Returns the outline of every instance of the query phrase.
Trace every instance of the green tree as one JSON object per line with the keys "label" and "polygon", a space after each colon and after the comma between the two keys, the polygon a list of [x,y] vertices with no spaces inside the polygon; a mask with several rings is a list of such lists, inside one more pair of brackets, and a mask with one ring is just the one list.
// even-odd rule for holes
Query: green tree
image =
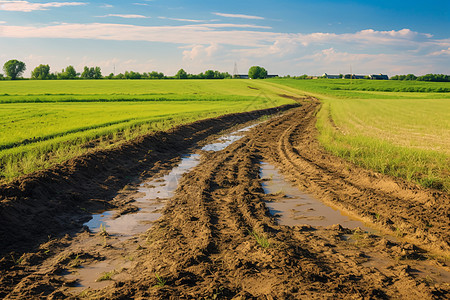
{"label": "green tree", "polygon": [[4,65],[3,68],[3,69],[7,76],[8,76],[12,79],[10,80],[14,80],[18,77],[26,70],[26,66],[24,62],[19,61],[15,59],[7,61]]}
{"label": "green tree", "polygon": [[188,75],[184,69],[180,69],[175,76],[175,78],[180,79],[187,79],[188,77]]}
{"label": "green tree", "polygon": [[64,71],[64,69],[60,72],[62,73],[57,73],[57,79],[76,79],[78,74],[73,66],[69,65]]}
{"label": "green tree", "polygon": [[49,76],[50,72],[50,68],[48,64],[46,65],[41,64],[35,68],[32,72],[31,74],[31,78],[34,79],[43,80],[50,79]]}
{"label": "green tree", "polygon": [[64,72],[66,76],[66,79],[75,79],[77,77],[77,73],[75,69],[72,65],[68,65],[70,66],[67,66]]}
{"label": "green tree", "polygon": [[164,74],[160,72],[161,73],[155,72],[157,71],[152,71],[151,74],[150,72],[148,77],[151,79],[160,79],[164,78]]}
{"label": "green tree", "polygon": [[97,66],[96,66],[93,71],[93,79],[99,79],[103,78],[101,71],[101,68]]}
{"label": "green tree", "polygon": [[215,78],[215,72],[212,70],[207,70],[204,75],[206,79],[211,79]]}
{"label": "green tree", "polygon": [[249,69],[248,74],[249,78],[254,79],[263,79],[267,77],[267,71],[263,67],[257,66],[253,66]]}
{"label": "green tree", "polygon": [[103,78],[101,72],[101,68],[97,66],[88,68],[90,67],[85,66],[82,73],[81,74],[81,78],[86,79],[99,79]]}
{"label": "green tree", "polygon": [[83,72],[82,72],[80,77],[84,79],[88,79],[92,78],[91,75],[90,70],[92,69],[88,68],[90,67],[84,66]]}

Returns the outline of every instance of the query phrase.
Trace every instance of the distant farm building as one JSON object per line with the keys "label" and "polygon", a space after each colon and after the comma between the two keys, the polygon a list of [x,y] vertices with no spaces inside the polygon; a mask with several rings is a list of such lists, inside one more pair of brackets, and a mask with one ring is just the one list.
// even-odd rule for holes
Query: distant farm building
{"label": "distant farm building", "polygon": [[271,78],[280,77],[277,75],[267,75],[266,79],[267,78]]}
{"label": "distant farm building", "polygon": [[371,78],[369,79],[378,80],[387,80],[389,79],[388,75],[384,75],[380,73],[381,74],[373,74],[369,76]]}
{"label": "distant farm building", "polygon": [[338,79],[342,77],[339,75],[330,75],[326,73],[325,73],[321,76],[328,79]]}
{"label": "distant farm building", "polygon": [[361,75],[349,74],[345,74],[344,77],[346,79],[365,79],[366,77],[365,75]]}

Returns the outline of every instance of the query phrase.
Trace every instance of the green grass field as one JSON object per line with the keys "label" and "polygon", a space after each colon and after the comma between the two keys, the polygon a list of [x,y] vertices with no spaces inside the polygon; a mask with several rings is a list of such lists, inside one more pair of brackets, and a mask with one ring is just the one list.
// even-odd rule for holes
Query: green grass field
{"label": "green grass field", "polygon": [[276,100],[278,92],[260,81],[240,80],[94,80],[66,80],[56,81],[29,80],[25,81],[2,81],[0,85],[0,103],[39,102],[84,102],[88,101],[99,102],[124,101],[159,101],[192,100],[221,101],[226,100],[248,100],[264,94]]}
{"label": "green grass field", "polygon": [[[293,101],[278,95],[283,94],[296,95],[282,87],[269,85],[261,81],[239,80],[126,80],[116,81],[112,80],[88,81],[0,81],[0,181],[6,182],[25,174],[54,165],[92,150],[113,147],[123,142],[156,130],[166,130],[176,125],[187,123],[197,120],[236,112],[249,111],[293,103]],[[91,146],[95,139],[95,149]]]}
{"label": "green grass field", "polygon": [[[303,91],[320,99],[323,103],[318,115],[317,127],[319,131],[319,140],[326,149],[337,155],[364,167],[419,183],[424,186],[450,191],[450,93],[396,92],[385,92],[387,88],[401,90],[415,86],[421,89],[450,89],[450,83],[353,80],[331,80],[327,79],[311,80],[274,79],[269,82],[281,84]],[[336,89],[332,87],[351,87],[346,90],[344,88]],[[368,91],[366,87],[371,87],[375,91]],[[358,87],[365,90],[354,90]]]}

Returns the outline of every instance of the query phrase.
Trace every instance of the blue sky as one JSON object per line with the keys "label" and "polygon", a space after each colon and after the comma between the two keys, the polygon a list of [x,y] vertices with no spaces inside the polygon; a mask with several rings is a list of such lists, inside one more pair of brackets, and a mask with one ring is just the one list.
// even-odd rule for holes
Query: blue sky
{"label": "blue sky", "polygon": [[450,73],[450,0],[434,1],[324,1],[320,0],[236,1],[165,0],[99,1],[72,0],[68,1],[0,0],[0,65],[10,59],[18,59],[27,63],[27,74],[39,64],[49,64],[52,71],[59,71],[68,65],[73,65],[79,71],[85,66],[100,66],[104,74],[123,72],[127,70],[146,72],[156,70],[172,76],[180,67],[191,73],[198,73],[210,69],[233,72],[235,62],[240,73],[246,73],[251,65],[262,65],[272,74],[286,75],[347,73],[351,71],[360,74],[385,73],[390,75],[412,73],[419,75],[430,73]]}

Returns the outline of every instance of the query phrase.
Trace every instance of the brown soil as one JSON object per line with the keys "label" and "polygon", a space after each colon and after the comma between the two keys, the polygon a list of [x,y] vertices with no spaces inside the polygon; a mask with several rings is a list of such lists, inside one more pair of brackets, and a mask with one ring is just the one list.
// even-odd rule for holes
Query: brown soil
{"label": "brown soil", "polygon": [[[441,299],[449,296],[449,283],[416,276],[414,261],[427,259],[428,264],[448,271],[444,263],[431,259],[430,253],[449,255],[448,194],[426,189],[356,167],[325,152],[316,142],[315,113],[320,103],[310,98],[299,108],[295,108],[255,128],[245,137],[222,151],[202,153],[202,162],[182,178],[175,197],[168,202],[161,218],[146,233],[123,242],[112,236],[102,236],[84,232],[74,235],[51,239],[34,250],[16,256],[6,255],[0,262],[0,296],[8,299],[37,298],[63,299],[67,297],[97,299],[391,299]],[[2,216],[8,216],[4,205],[13,216],[0,224],[10,230],[17,225],[14,234],[39,242],[32,227],[39,225],[39,216],[29,221],[26,226],[20,226],[20,211],[25,207],[34,212],[30,203],[44,197],[35,207],[56,198],[61,211],[68,210],[65,219],[76,213],[68,207],[79,201],[90,203],[89,199],[108,199],[129,183],[116,198],[116,202],[129,203],[134,198],[132,184],[125,178],[118,178],[118,174],[138,174],[147,169],[146,178],[167,170],[175,163],[173,159],[195,143],[218,131],[219,123],[213,120],[188,127],[190,131],[162,134],[156,145],[153,137],[129,147],[115,150],[120,159],[104,154],[91,160],[82,160],[85,164],[64,173],[50,172],[51,180],[33,180],[21,189],[20,181],[2,191],[8,192],[2,201]],[[324,201],[340,207],[389,231],[394,230],[405,238],[395,242],[337,225],[327,228],[300,226],[289,227],[277,225],[264,203],[270,196],[263,193],[259,176],[259,162],[264,159],[278,165],[289,178]],[[66,270],[73,272],[80,265],[87,267],[99,261],[124,261],[115,266],[111,284],[106,288],[74,296],[73,282],[62,276]],[[74,199],[60,196],[81,187],[87,194]],[[54,231],[60,233],[71,228],[61,220]],[[48,205],[39,210],[51,219],[53,206]],[[20,241],[11,234],[2,234],[9,241]],[[52,229],[55,218],[44,224]],[[153,156],[143,156],[151,148]],[[28,199],[23,198],[27,191],[32,191]],[[181,138],[193,135],[193,141]],[[164,155],[164,145],[171,155]],[[116,171],[111,166],[120,164]],[[264,237],[260,244],[256,238]],[[354,242],[347,241],[349,235]]]}

